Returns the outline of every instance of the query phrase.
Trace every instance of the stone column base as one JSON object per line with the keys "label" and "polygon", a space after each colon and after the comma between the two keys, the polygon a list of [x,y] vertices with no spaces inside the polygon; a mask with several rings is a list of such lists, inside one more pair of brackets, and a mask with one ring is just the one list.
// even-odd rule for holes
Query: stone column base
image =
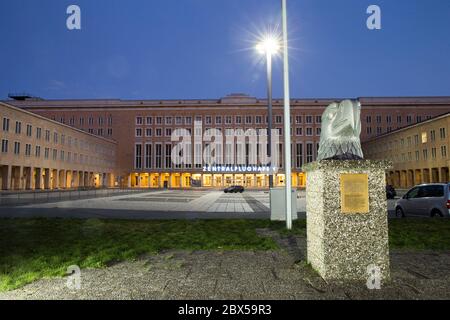
{"label": "stone column base", "polygon": [[[388,231],[385,170],[391,167],[390,162],[365,160],[357,161],[344,161],[324,160],[306,165],[304,169],[307,173],[306,203],[307,219],[307,253],[308,261],[315,270],[326,280],[368,281],[370,275],[369,272],[379,272],[382,280],[390,279],[389,262]],[[341,198],[341,174],[368,174],[363,180],[368,181],[368,212],[342,213]]]}

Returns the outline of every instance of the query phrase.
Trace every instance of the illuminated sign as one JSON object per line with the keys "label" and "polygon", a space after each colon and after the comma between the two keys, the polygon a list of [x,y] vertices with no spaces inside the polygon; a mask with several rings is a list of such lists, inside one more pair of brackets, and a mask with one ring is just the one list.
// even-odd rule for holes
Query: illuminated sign
{"label": "illuminated sign", "polygon": [[203,172],[217,172],[224,173],[228,172],[233,173],[264,173],[268,174],[276,172],[278,172],[278,167],[262,166],[254,166],[234,165],[230,166],[218,165],[214,165],[210,166],[204,166],[203,168]]}

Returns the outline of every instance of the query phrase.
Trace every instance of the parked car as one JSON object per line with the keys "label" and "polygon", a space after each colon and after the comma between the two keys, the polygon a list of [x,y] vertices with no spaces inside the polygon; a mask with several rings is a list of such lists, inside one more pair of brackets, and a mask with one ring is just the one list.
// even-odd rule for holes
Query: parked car
{"label": "parked car", "polygon": [[225,189],[224,190],[225,193],[243,193],[244,191],[244,187],[242,186],[231,186]]}
{"label": "parked car", "polygon": [[424,184],[416,186],[409,190],[401,199],[397,200],[395,207],[396,217],[404,217],[408,215],[419,215],[435,217],[450,217],[450,183],[446,184],[436,184]]}
{"label": "parked car", "polygon": [[395,189],[392,185],[387,185],[386,188],[386,195],[387,199],[394,199],[397,195],[397,193]]}

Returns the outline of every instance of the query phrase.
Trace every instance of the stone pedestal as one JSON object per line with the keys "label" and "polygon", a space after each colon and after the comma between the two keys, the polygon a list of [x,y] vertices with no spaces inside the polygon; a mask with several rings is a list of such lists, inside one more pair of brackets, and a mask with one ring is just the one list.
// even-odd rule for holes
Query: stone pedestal
{"label": "stone pedestal", "polygon": [[[380,271],[381,279],[386,280],[390,279],[389,262],[388,231],[385,170],[391,167],[391,162],[365,160],[357,161],[346,161],[324,160],[306,165],[304,169],[307,173],[306,199],[307,221],[307,253],[308,261],[315,270],[326,280],[336,280],[365,281],[369,278],[368,267],[373,266]],[[367,183],[347,184],[342,190],[341,180],[349,176],[360,178]],[[357,208],[363,197],[364,188],[368,189],[368,198],[364,209],[358,208],[349,214],[349,205]],[[345,196],[347,205],[341,197],[341,190]],[[357,193],[352,195],[352,190]]]}

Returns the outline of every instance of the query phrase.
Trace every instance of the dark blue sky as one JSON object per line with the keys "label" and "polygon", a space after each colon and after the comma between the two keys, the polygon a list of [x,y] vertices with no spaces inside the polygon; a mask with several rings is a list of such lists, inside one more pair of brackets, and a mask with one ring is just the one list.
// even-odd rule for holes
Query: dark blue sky
{"label": "dark blue sky", "polygon": [[[93,98],[150,99],[217,98],[233,92],[240,92],[264,98],[266,87],[264,66],[251,48],[254,34],[280,21],[280,0],[38,0],[1,0],[0,5],[0,67],[1,73],[0,98],[5,98],[9,92],[27,92],[50,99]],[[450,0],[288,0],[290,38],[291,89],[293,98],[378,96],[450,95]],[[66,8],[71,4],[80,5],[82,12],[82,31],[69,31],[66,27]],[[382,31],[369,31],[366,26],[366,9],[371,4],[378,4],[382,10]],[[282,97],[281,61],[277,60],[274,67],[274,96]]]}

